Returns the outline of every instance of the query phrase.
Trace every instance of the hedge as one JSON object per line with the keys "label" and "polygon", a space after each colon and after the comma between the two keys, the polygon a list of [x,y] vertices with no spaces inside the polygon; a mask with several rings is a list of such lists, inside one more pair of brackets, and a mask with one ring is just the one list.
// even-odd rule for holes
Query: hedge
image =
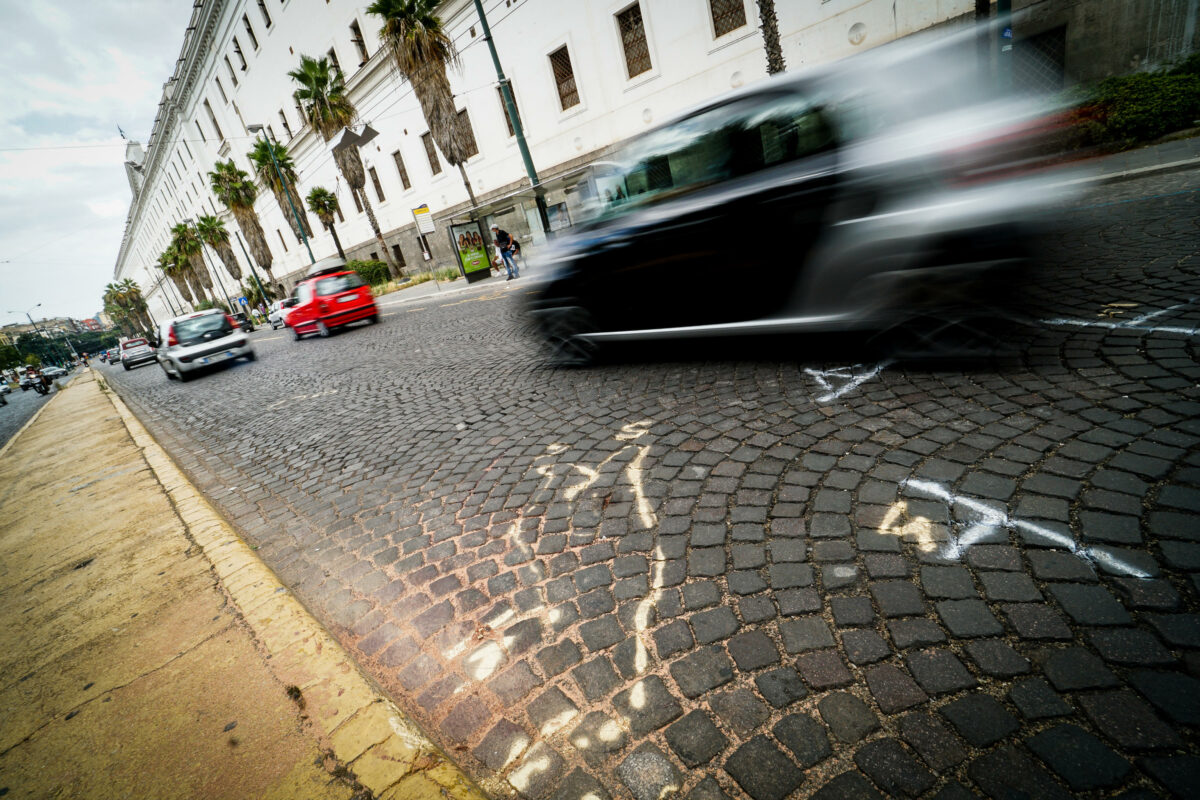
{"label": "hedge", "polygon": [[384,262],[376,260],[350,260],[347,265],[349,269],[355,272],[370,285],[377,285],[385,283],[391,278],[387,266]]}

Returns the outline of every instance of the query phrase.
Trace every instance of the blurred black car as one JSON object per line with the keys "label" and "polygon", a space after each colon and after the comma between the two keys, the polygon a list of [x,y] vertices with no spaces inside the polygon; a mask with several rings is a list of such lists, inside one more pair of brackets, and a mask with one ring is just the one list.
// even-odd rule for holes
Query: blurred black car
{"label": "blurred black car", "polygon": [[250,332],[255,330],[253,323],[245,312],[235,312],[230,315],[240,330],[244,332]]}
{"label": "blurred black car", "polygon": [[774,78],[716,100],[631,141],[595,172],[594,216],[555,241],[541,254],[538,273],[546,276],[527,301],[537,329],[561,361],[585,364],[605,341],[804,331],[888,329],[910,320],[991,302],[1017,282],[1030,256],[1029,235],[1056,202],[1061,178],[1038,173],[1047,131],[1055,129],[1055,107],[1029,98],[1001,98],[972,74],[977,57],[971,35],[936,40],[905,40],[826,67]]}

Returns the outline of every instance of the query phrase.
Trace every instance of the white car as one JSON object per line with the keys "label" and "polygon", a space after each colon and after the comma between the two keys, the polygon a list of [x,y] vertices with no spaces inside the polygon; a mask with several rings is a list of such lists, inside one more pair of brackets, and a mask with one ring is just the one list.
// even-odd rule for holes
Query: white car
{"label": "white car", "polygon": [[157,353],[157,359],[168,379],[189,380],[196,370],[233,361],[240,358],[253,361],[256,357],[247,337],[234,320],[219,309],[211,309],[177,317],[162,323],[159,334],[160,344]]}
{"label": "white car", "polygon": [[268,317],[272,330],[286,326],[286,319],[288,310],[297,304],[297,298],[293,297],[289,297],[275,302],[271,304]]}
{"label": "white car", "polygon": [[127,372],[133,366],[155,360],[155,352],[146,338],[139,338],[124,339],[120,344],[120,361]]}

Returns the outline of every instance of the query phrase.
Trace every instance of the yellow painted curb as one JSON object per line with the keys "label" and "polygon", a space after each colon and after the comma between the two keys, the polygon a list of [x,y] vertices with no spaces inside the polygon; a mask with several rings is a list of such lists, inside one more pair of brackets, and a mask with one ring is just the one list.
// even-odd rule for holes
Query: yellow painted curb
{"label": "yellow painted curb", "polygon": [[343,648],[301,604],[197,490],[114,392],[105,392],[197,545],[203,552],[228,596],[270,657],[269,667],[284,685],[300,688],[306,713],[335,755],[375,797],[441,800],[483,800],[487,796],[366,676]]}

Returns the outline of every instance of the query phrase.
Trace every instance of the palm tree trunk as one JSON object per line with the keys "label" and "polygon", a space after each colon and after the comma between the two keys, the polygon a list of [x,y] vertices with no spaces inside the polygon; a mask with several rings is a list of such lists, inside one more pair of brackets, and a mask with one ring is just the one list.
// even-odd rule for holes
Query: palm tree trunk
{"label": "palm tree trunk", "polygon": [[471,217],[474,218],[474,209],[478,204],[473,192],[473,188],[465,169],[464,164],[461,162],[457,164],[463,182],[469,197],[471,209]]}
{"label": "palm tree trunk", "polygon": [[345,261],[346,257],[335,228],[332,223],[327,223],[326,228],[331,234],[335,244],[339,257]]}
{"label": "palm tree trunk", "polygon": [[363,206],[376,239],[379,244],[390,274],[393,279],[400,279],[400,269],[392,256],[381,233],[379,225],[365,190],[360,188],[358,192],[360,200]]}
{"label": "palm tree trunk", "polygon": [[759,9],[764,42],[767,58],[767,71],[770,76],[785,71],[785,64],[782,52],[774,0],[757,0]]}
{"label": "palm tree trunk", "polygon": [[175,286],[182,301],[190,304],[194,304],[194,300],[189,285],[182,275],[175,270],[167,274]]}
{"label": "palm tree trunk", "polygon": [[191,267],[190,263],[186,262],[183,269],[183,275],[188,282],[191,291],[197,302],[203,302],[209,299],[199,278]]}
{"label": "palm tree trunk", "polygon": [[188,262],[193,272],[200,284],[208,293],[212,294],[214,286],[213,280],[201,253],[198,252],[188,257]]}
{"label": "palm tree trunk", "polygon": [[228,239],[224,241],[215,243],[214,248],[218,254],[220,259],[226,270],[234,280],[240,283],[242,273],[231,245]]}
{"label": "palm tree trunk", "polygon": [[[287,194],[282,187],[277,188],[273,182],[271,188],[282,213],[286,219],[297,241],[303,241],[304,237],[301,233],[301,227],[308,238],[312,238],[312,232],[307,219],[302,210],[298,207],[293,211]],[[294,201],[297,196],[295,187],[291,184],[288,188]],[[299,223],[296,221],[299,216]]]}
{"label": "palm tree trunk", "polygon": [[273,256],[266,241],[266,237],[256,214],[252,208],[239,207],[232,209],[238,225],[245,237],[246,243],[255,261],[266,272],[269,279],[274,280],[271,270]]}

